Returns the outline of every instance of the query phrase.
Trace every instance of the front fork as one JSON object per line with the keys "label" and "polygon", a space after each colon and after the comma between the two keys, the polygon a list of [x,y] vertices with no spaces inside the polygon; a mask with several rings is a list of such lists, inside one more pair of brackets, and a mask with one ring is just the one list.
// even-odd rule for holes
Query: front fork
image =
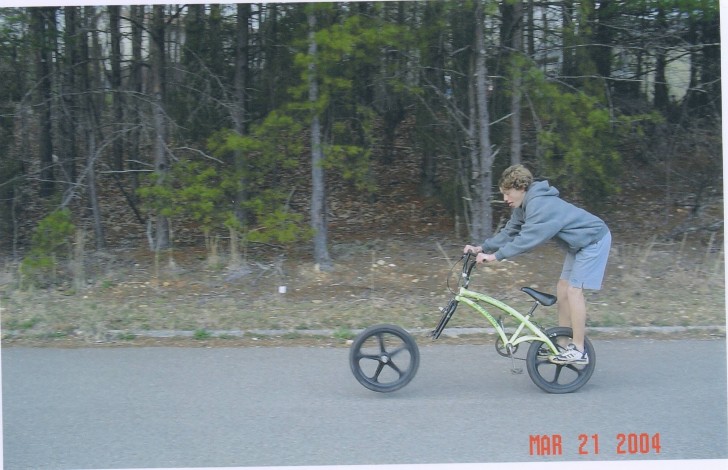
{"label": "front fork", "polygon": [[440,320],[436,328],[431,332],[430,336],[434,339],[438,339],[449,321],[452,317],[457,307],[459,302],[453,297],[446,307],[442,308],[442,315]]}

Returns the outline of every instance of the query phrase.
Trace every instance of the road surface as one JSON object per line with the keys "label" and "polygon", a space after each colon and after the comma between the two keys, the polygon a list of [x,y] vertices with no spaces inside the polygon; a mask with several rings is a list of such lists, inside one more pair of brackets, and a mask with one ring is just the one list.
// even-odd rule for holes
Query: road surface
{"label": "road surface", "polygon": [[416,378],[402,390],[384,395],[363,388],[349,371],[347,348],[107,348],[63,349],[11,347],[2,349],[4,470],[351,465],[455,463],[707,459],[728,459],[726,353],[725,338],[712,340],[597,340],[594,344],[598,354],[598,366],[590,382],[577,393],[561,395],[545,394],[532,383],[526,372],[518,376],[510,373],[510,360],[497,355],[492,345],[420,344],[421,362]]}

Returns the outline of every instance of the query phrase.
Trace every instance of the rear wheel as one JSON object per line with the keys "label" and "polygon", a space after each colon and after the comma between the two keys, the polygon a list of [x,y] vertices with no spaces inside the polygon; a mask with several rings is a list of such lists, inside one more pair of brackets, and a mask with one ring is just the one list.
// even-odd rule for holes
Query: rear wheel
{"label": "rear wheel", "polygon": [[405,386],[415,377],[419,364],[419,350],[414,338],[400,326],[386,324],[369,327],[356,337],[350,349],[350,366],[355,378],[365,387],[376,392],[392,392]]}
{"label": "rear wheel", "polygon": [[[528,373],[534,383],[543,390],[550,393],[569,393],[578,390],[588,382],[593,373],[596,363],[596,356],[595,351],[589,339],[585,337],[585,348],[589,358],[589,363],[584,365],[574,364],[555,364],[551,362],[546,354],[538,354],[541,347],[548,348],[543,341],[533,341],[529,348],[526,360]],[[555,327],[548,329],[545,333],[554,344],[569,344],[572,340],[572,329],[567,327]]]}

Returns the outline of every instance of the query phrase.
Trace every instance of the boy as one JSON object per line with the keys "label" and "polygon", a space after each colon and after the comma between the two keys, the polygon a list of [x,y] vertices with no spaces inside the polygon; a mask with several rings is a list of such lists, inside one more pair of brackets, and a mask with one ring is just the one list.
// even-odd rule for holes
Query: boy
{"label": "boy", "polygon": [[513,209],[510,220],[497,234],[483,242],[481,246],[466,245],[463,251],[477,253],[476,262],[481,263],[511,258],[528,251],[553,238],[566,250],[566,256],[557,289],[559,325],[573,328],[572,341],[563,352],[550,358],[551,362],[562,364],[588,364],[589,359],[584,347],[586,319],[586,303],[582,289],[600,290],[611,245],[611,234],[604,221],[588,212],[559,198],[559,192],[546,181],[534,182],[531,172],[522,165],[514,165],[505,170],[499,182],[499,187],[507,205]]}

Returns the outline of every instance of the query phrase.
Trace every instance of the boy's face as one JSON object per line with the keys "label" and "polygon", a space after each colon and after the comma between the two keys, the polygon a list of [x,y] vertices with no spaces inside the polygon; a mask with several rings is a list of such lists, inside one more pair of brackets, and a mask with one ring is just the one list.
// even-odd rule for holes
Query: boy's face
{"label": "boy's face", "polygon": [[500,188],[505,202],[510,208],[514,209],[519,207],[522,205],[525,195],[526,191],[513,188],[509,189]]}

